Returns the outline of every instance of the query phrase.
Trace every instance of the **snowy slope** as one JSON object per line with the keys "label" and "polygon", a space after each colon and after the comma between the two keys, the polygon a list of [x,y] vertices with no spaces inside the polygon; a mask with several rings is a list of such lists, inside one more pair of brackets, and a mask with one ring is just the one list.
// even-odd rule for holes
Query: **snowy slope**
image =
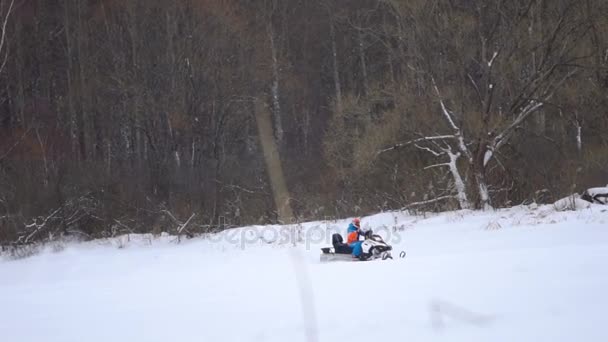
{"label": "snowy slope", "polygon": [[575,212],[556,212],[549,206],[532,209],[518,208],[486,213],[463,211],[420,218],[396,213],[385,213],[362,219],[363,224],[385,235],[397,250],[406,249],[408,254],[406,260],[323,264],[318,262],[319,248],[328,242],[333,229],[345,231],[347,221],[307,223],[301,226],[241,228],[203,239],[194,239],[177,245],[168,237],[152,240],[135,236],[119,250],[117,241],[93,242],[70,245],[59,253],[48,252],[26,259],[0,262],[0,335],[3,341],[104,341],[510,341],[608,341],[608,329],[605,316],[608,304],[608,212],[604,206],[595,206]]}

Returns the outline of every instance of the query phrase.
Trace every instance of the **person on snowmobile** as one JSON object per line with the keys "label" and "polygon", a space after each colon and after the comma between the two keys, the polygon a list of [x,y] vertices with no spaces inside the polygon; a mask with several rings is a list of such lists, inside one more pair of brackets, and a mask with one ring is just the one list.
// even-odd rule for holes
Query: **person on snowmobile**
{"label": "person on snowmobile", "polygon": [[362,241],[359,241],[359,235],[361,234],[360,223],[360,218],[354,218],[350,224],[347,230],[347,244],[354,249],[352,253],[354,257],[360,257],[362,250]]}

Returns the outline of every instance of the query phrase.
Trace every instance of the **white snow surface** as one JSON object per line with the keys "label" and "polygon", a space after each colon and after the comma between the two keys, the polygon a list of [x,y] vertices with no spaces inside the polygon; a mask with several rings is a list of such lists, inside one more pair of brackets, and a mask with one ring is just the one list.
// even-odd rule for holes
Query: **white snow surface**
{"label": "white snow surface", "polygon": [[557,212],[551,205],[523,207],[483,212],[462,211],[413,217],[403,213],[385,213],[362,218],[363,226],[379,232],[399,251],[407,250],[407,258],[384,261],[319,263],[319,248],[329,244],[332,228],[344,233],[348,221],[306,223],[300,226],[263,226],[241,228],[215,235],[176,243],[173,237],[128,236],[119,239],[67,244],[62,251],[47,251],[26,259],[0,261],[0,338],[5,342],[46,341],[68,342],[169,341],[451,341],[608,341],[608,207],[596,205],[577,211]]}
{"label": "white snow surface", "polygon": [[587,193],[592,196],[608,194],[608,186],[606,187],[598,187],[587,189]]}

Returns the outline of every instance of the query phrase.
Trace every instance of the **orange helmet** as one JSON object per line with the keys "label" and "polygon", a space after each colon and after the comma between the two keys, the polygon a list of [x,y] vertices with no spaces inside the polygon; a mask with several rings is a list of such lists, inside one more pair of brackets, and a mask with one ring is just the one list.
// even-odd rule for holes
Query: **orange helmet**
{"label": "orange helmet", "polygon": [[354,225],[359,228],[360,228],[360,218],[354,218],[352,222],[353,224]]}

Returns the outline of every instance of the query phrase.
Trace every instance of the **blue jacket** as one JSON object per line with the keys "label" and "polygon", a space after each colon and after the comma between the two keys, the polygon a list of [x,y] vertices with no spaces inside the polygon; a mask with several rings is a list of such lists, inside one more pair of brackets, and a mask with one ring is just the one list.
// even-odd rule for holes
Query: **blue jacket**
{"label": "blue jacket", "polygon": [[352,223],[351,223],[348,228],[347,231],[347,243],[350,244],[359,240],[359,229]]}

